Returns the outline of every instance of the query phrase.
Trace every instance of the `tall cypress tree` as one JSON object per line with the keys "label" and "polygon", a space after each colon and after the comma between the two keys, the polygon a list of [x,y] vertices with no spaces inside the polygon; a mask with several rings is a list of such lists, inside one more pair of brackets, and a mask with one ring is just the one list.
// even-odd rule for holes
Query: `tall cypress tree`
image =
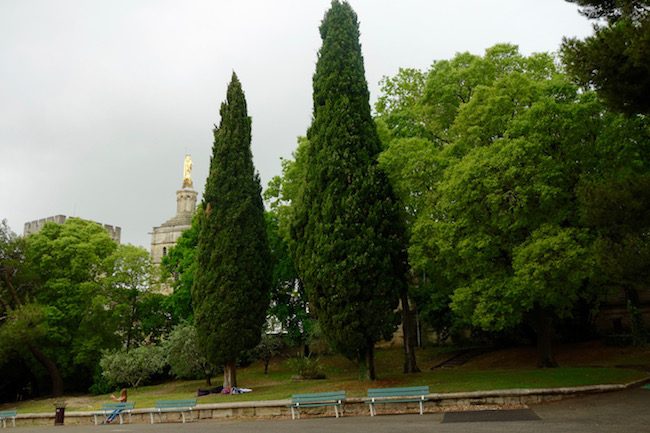
{"label": "tall cypress tree", "polygon": [[325,337],[334,348],[348,357],[359,361],[362,375],[374,380],[374,344],[382,338],[389,339],[396,328],[399,291],[404,288],[406,263],[403,230],[395,198],[386,176],[378,168],[376,158],[381,149],[375,125],[371,116],[356,14],[347,2],[333,1],[320,26],[320,33],[323,41],[313,80],[313,121],[308,131],[309,146],[304,188],[296,203],[292,229],[293,252],[310,300],[310,306],[314,309]]}
{"label": "tall cypress tree", "polygon": [[237,77],[234,73],[228,88],[226,101],[222,103],[220,111],[221,119],[219,127],[214,130],[214,140],[209,175],[207,179],[203,199],[203,210],[200,216],[197,257],[198,265],[192,289],[194,316],[200,343],[206,350],[209,360],[215,364],[224,366],[224,387],[236,386],[236,362],[241,353],[256,346],[259,342],[268,304],[271,283],[270,254],[266,234],[259,176],[254,169],[250,145],[251,139],[251,120],[248,116],[245,97]]}

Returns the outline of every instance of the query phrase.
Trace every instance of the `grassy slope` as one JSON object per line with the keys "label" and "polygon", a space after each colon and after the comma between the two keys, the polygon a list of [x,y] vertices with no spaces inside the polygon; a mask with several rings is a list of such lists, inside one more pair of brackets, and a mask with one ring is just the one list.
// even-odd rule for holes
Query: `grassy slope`
{"label": "grassy slope", "polygon": [[[410,375],[401,374],[402,353],[400,348],[381,349],[377,351],[377,369],[380,379],[375,382],[359,381],[356,365],[339,356],[323,356],[321,360],[327,376],[326,380],[295,381],[291,379],[294,372],[288,370],[285,359],[279,358],[272,361],[269,375],[263,375],[263,367],[259,362],[238,371],[239,386],[253,388],[253,393],[241,395],[211,395],[198,398],[199,403],[281,399],[289,398],[292,393],[346,390],[349,396],[364,396],[368,387],[384,387],[418,385],[429,385],[432,392],[444,392],[523,388],[541,388],[616,383],[623,383],[642,378],[646,375],[638,366],[646,366],[645,372],[650,369],[650,349],[618,348],[607,348],[595,342],[581,345],[561,348],[558,353],[558,360],[563,367],[555,369],[535,369],[535,349],[524,348],[510,349],[485,354],[458,368],[430,370],[431,366],[446,358],[448,349],[430,348],[418,352],[421,373]],[[161,385],[147,386],[129,390],[129,401],[135,402],[137,407],[152,407],[157,399],[171,399],[190,398],[196,395],[197,388],[206,386],[203,381],[172,381]],[[89,410],[99,408],[102,404],[110,401],[107,395],[97,396],[66,396],[68,410]],[[53,412],[53,399],[39,399],[18,403],[0,405],[0,409],[16,406],[20,412]],[[217,377],[215,385],[221,381]],[[628,366],[637,368],[619,368]]]}

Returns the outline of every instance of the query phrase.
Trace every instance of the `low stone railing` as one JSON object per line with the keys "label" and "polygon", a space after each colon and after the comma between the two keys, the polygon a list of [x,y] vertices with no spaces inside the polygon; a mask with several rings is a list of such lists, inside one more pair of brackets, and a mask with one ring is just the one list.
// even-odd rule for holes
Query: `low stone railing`
{"label": "low stone railing", "polygon": [[[429,413],[486,408],[516,408],[531,404],[596,393],[618,391],[637,386],[650,381],[650,377],[626,384],[598,385],[574,387],[536,389],[518,389],[448,393],[432,393],[428,395],[429,400],[424,404],[424,412]],[[291,399],[198,404],[192,414],[194,420],[208,419],[251,418],[267,419],[272,418],[291,418],[290,408]],[[50,413],[18,413],[16,420],[17,426],[38,425],[54,425],[54,412]],[[365,398],[349,397],[343,405],[343,415],[368,416],[369,412]],[[71,411],[65,413],[65,425],[87,425],[94,424],[93,414],[97,411]],[[419,413],[419,403],[397,403],[384,405],[380,414]],[[149,423],[153,408],[140,408],[132,410],[131,423]],[[330,415],[331,408],[312,408],[303,410],[302,417]],[[162,413],[163,422],[181,422],[180,413]],[[124,421],[129,422],[128,415]]]}

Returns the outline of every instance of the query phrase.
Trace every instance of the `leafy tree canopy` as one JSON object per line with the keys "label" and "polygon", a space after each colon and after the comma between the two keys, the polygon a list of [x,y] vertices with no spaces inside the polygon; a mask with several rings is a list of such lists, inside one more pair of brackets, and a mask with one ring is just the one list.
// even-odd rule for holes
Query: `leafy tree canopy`
{"label": "leafy tree canopy", "polygon": [[577,0],[578,5],[583,6],[582,13],[591,19],[607,18],[607,25],[594,27],[594,34],[582,41],[576,38],[564,39],[562,47],[562,57],[568,71],[578,83],[588,88],[594,88],[612,109],[629,114],[647,114],[650,110],[650,3],[646,0],[603,0],[599,1]]}
{"label": "leafy tree canopy", "polygon": [[193,315],[191,292],[197,265],[196,252],[198,243],[199,223],[199,214],[203,211],[200,204],[192,220],[191,227],[183,232],[177,241],[175,246],[170,249],[167,255],[163,257],[161,265],[162,280],[167,281],[171,280],[173,290],[172,294],[167,297],[165,303],[170,314],[171,314],[173,323],[178,324],[184,321],[192,321]]}

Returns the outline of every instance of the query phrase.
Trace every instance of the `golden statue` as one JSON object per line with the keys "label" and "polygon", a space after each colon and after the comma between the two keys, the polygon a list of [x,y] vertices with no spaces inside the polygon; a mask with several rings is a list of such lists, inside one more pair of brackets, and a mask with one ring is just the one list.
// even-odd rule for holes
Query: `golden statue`
{"label": "golden statue", "polygon": [[191,178],[192,164],[191,156],[190,155],[186,155],[184,160],[183,175],[183,183],[182,187],[185,188],[193,188],[193,183]]}

